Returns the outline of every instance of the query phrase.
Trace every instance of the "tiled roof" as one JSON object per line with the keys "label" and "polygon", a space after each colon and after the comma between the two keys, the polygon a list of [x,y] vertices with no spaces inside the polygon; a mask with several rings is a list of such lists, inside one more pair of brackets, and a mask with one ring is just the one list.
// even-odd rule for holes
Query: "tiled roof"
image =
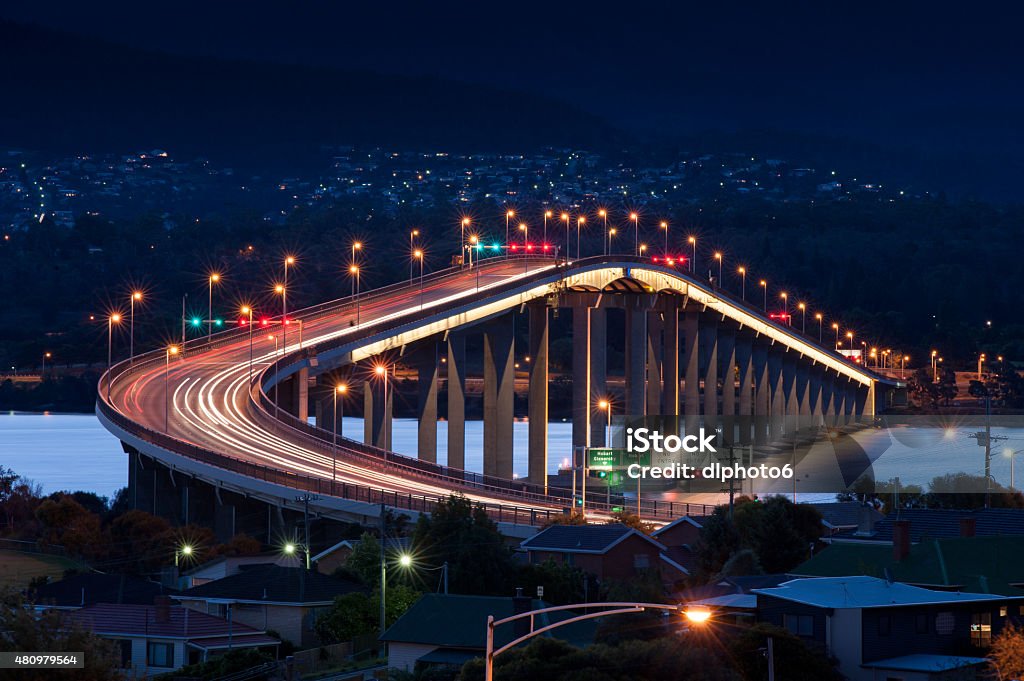
{"label": "tiled roof", "polygon": [[37,587],[31,595],[36,604],[63,607],[77,607],[98,603],[122,603],[146,605],[152,604],[156,596],[177,594],[177,591],[163,586],[159,583],[131,576],[116,574],[85,573],[70,576],[61,580]]}
{"label": "tiled roof", "polygon": [[[239,646],[239,640],[234,634],[231,636],[225,636],[190,640],[190,644],[207,650],[222,649]],[[246,647],[260,646],[279,645],[281,641],[271,636],[263,633],[258,633],[245,636],[241,639]]]}
{"label": "tiled roof", "polygon": [[[513,598],[505,597],[425,594],[383,634],[381,640],[439,646],[449,648],[484,650],[486,643],[486,624],[488,615],[493,615],[496,620],[511,616],[515,612]],[[563,626],[551,633],[553,637],[581,645],[592,642],[595,626],[592,621]],[[495,647],[503,645],[514,639],[514,625],[510,623],[495,628]],[[538,628],[576,615],[568,610],[538,616],[534,625]],[[531,600],[530,609],[549,607],[542,600]]]}
{"label": "tiled roof", "polygon": [[[807,505],[814,507],[821,515],[823,521],[833,528],[854,527],[859,524],[860,515],[865,506],[856,500],[848,502],[812,503]],[[867,507],[875,522],[880,521],[884,516],[873,507]]]}
{"label": "tiled roof", "polygon": [[302,568],[294,568],[271,565],[257,565],[244,568],[237,574],[196,586],[182,592],[176,598],[184,600],[195,599],[221,599],[243,601],[285,603],[326,603],[341,595],[363,589],[357,583],[322,574],[316,571],[306,571]]}
{"label": "tiled roof", "polygon": [[673,521],[659,528],[652,532],[652,536],[656,538],[667,531],[677,526],[682,523],[690,524],[697,528],[702,528],[705,521],[708,516],[692,516],[686,515],[680,517]]}
{"label": "tiled roof", "polygon": [[597,525],[553,525],[522,542],[520,547],[532,551],[549,551],[569,553],[587,553],[602,554],[630,535],[635,534],[662,550],[666,549],[661,544],[640,532],[623,524],[616,523]]}
{"label": "tiled roof", "polygon": [[890,513],[875,525],[876,532],[873,539],[880,541],[892,541],[892,523],[897,520],[910,520],[911,541],[918,542],[924,537],[935,538],[949,538],[958,537],[960,533],[960,518],[974,518],[976,522],[975,534],[979,536],[1006,535],[1024,535],[1024,509],[987,509],[965,510],[921,509],[902,509],[899,511]]}
{"label": "tiled roof", "polygon": [[755,589],[753,593],[823,608],[866,608],[932,604],[952,604],[962,602],[997,601],[1005,598],[989,594],[935,591],[867,576],[844,576],[801,579],[793,579],[773,588]]}
{"label": "tiled roof", "polygon": [[95,604],[68,613],[68,617],[74,622],[98,634],[193,639],[198,639],[231,635],[236,638],[263,633],[238,622],[229,623],[224,619],[179,606],[166,606],[169,614],[167,621],[158,621],[156,605],[114,604]]}
{"label": "tiled roof", "polygon": [[839,576],[857,574],[883,578],[887,572],[896,581],[923,586],[959,588],[970,591],[1008,595],[1024,595],[1024,590],[1011,585],[1024,583],[1024,536],[978,536],[974,537],[925,540],[911,547],[909,556],[898,562],[894,561],[892,545],[886,543],[836,542],[793,570],[793,574],[811,577]]}

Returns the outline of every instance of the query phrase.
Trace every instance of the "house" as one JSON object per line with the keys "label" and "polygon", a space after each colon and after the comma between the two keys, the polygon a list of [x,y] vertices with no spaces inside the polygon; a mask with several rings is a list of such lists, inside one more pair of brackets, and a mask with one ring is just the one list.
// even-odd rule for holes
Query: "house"
{"label": "house", "polygon": [[915,544],[925,538],[950,538],[962,536],[1024,535],[1024,513],[1019,509],[994,508],[969,510],[923,509],[900,509],[890,513],[876,524],[870,538],[875,541],[886,542],[893,541],[897,525],[904,522],[909,523],[910,531],[910,541]]}
{"label": "house", "polygon": [[331,606],[336,597],[363,588],[358,584],[301,568],[262,564],[242,567],[236,574],[199,585],[178,594],[174,598],[189,609],[221,617],[230,616],[232,620],[258,629],[275,631],[284,639],[302,648],[318,644],[314,627],[318,615]]}
{"label": "house", "polygon": [[181,573],[180,583],[182,588],[186,589],[237,574],[245,567],[256,565],[278,565],[286,567],[298,567],[303,563],[300,556],[277,553],[251,556],[220,556]]}
{"label": "house", "polygon": [[999,633],[1008,621],[1019,621],[1024,613],[1024,599],[969,592],[941,592],[867,576],[843,576],[788,580],[775,587],[756,589],[758,619],[784,628],[837,659],[840,672],[852,681],[917,681],[949,679],[987,663],[985,655],[993,637]]}
{"label": "house", "polygon": [[539,564],[549,560],[577,567],[601,580],[628,580],[647,570],[660,570],[665,546],[637,530],[620,523],[611,523],[602,525],[552,525],[522,542],[519,547],[526,551],[531,564]]}
{"label": "house", "polygon": [[843,535],[862,536],[870,536],[873,532],[874,526],[885,517],[874,506],[856,501],[846,502],[825,502],[808,504],[816,509],[822,517],[823,537]]}
{"label": "house", "polygon": [[169,596],[179,592],[152,581],[122,574],[80,573],[36,587],[29,595],[35,604],[36,610],[47,610],[51,609],[72,610],[99,603],[149,605],[159,596]]}
{"label": "house", "polygon": [[[362,539],[347,539],[337,543],[321,552],[311,557],[311,561],[319,572],[326,574],[332,574],[340,567],[344,567],[352,553],[360,543]],[[385,542],[386,551],[395,554],[408,552],[411,545],[411,537],[388,537]]]}
{"label": "house", "polygon": [[695,548],[706,516],[683,516],[657,529],[652,533],[652,537],[666,547],[661,557],[662,561],[673,571],[678,574],[677,581],[681,581],[693,573],[696,561]]}
{"label": "house", "polygon": [[1024,596],[1024,536],[977,536],[943,539],[924,539],[912,546],[909,541],[894,544],[836,541],[791,572],[796,576],[811,577],[840,576],[854,574],[889,578],[907,584],[937,590],[991,593],[1009,596]]}
{"label": "house", "polygon": [[[500,620],[517,613],[549,607],[542,601],[520,596],[512,598],[507,597],[425,594],[385,632],[381,639],[388,644],[388,667],[411,672],[425,667],[436,666],[459,667],[467,660],[484,655],[486,647],[486,631],[488,615]],[[566,625],[543,635],[568,641],[576,645],[585,645],[592,642],[596,628],[592,621]],[[495,628],[494,643],[496,648],[506,644],[528,631],[529,620],[524,618],[525,631],[511,623]],[[537,616],[533,625],[538,628],[572,617],[576,614],[567,610]]]}
{"label": "house", "polygon": [[246,648],[265,648],[275,656],[280,641],[261,630],[239,623],[172,605],[168,597],[158,597],[154,605],[98,603],[69,612],[68,617],[71,622],[91,631],[98,636],[115,642],[120,650],[122,668],[130,678],[145,678],[175,670],[185,665],[198,663],[231,650]]}

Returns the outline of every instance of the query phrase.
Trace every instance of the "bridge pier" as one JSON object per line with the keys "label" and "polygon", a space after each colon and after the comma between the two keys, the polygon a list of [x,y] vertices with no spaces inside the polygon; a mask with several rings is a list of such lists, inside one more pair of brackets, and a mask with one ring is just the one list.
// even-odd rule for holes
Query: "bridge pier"
{"label": "bridge pier", "polygon": [[769,388],[769,441],[774,441],[779,439],[783,433],[782,424],[785,413],[785,404],[782,367],[783,361],[783,352],[774,345],[769,349],[767,365]]}
{"label": "bridge pier", "polygon": [[797,418],[799,410],[796,386],[796,360],[794,353],[786,351],[782,356],[782,375],[784,410],[782,424],[783,432],[789,436],[797,430]]}
{"label": "bridge pier", "polygon": [[[608,395],[607,380],[607,310],[595,305],[589,309],[589,332],[590,336],[588,353],[589,371],[589,389],[587,395],[587,412],[593,414],[595,396],[599,397]],[[590,423],[590,446],[607,446],[605,433],[606,420],[602,418],[596,418],[592,415],[589,419]]]}
{"label": "bridge pier", "polygon": [[645,406],[646,396],[645,384],[646,380],[647,310],[644,304],[646,298],[639,295],[626,295],[626,321],[625,354],[625,406],[624,413],[629,416],[641,417],[646,414]]}
{"label": "bridge pier", "polygon": [[509,479],[513,478],[514,364],[514,337],[511,317],[507,314],[486,324],[484,335],[484,442],[483,452],[484,474]]}
{"label": "bridge pier", "polygon": [[411,354],[410,360],[415,366],[417,373],[418,402],[417,409],[418,428],[417,453],[419,459],[436,464],[437,458],[437,428],[438,412],[437,403],[438,381],[438,359],[437,344],[433,339],[421,343]]}
{"label": "bridge pier", "polygon": [[548,442],[548,415],[549,411],[548,370],[549,311],[545,300],[528,305],[529,323],[529,342],[528,349],[530,360],[529,371],[528,420],[528,478],[531,483],[542,485],[547,492]]}
{"label": "bridge pier", "polygon": [[798,431],[806,430],[812,427],[809,386],[809,369],[804,363],[797,363],[795,369],[796,419],[796,427]]}
{"label": "bridge pier", "polygon": [[375,375],[363,382],[364,412],[364,443],[382,449],[389,449],[392,444],[391,438],[393,413],[394,385],[384,385],[393,382],[393,378],[390,374],[386,376],[379,376]]}
{"label": "bridge pier", "polygon": [[755,396],[753,408],[754,420],[754,444],[763,444],[768,441],[771,400],[771,383],[768,368],[769,344],[763,341],[754,342],[752,353],[752,364],[754,373],[755,391]]}
{"label": "bridge pier", "polygon": [[646,328],[646,382],[645,413],[649,415],[660,415],[662,411],[662,361],[664,356],[662,338],[663,321],[660,310],[655,309],[647,313]]}
{"label": "bridge pier", "polygon": [[305,422],[308,418],[309,394],[308,390],[309,380],[309,369],[305,367],[281,381],[278,391],[278,407]]}
{"label": "bridge pier", "polygon": [[694,433],[699,426],[700,418],[700,384],[699,325],[700,313],[696,310],[685,310],[683,324],[684,348],[684,396],[683,409],[685,420],[685,432]]}
{"label": "bridge pier", "polygon": [[680,380],[679,369],[680,365],[679,340],[679,309],[677,299],[673,296],[664,296],[665,303],[663,307],[663,351],[664,357],[662,369],[663,373],[663,384],[662,413],[667,416],[678,417],[680,410]]}
{"label": "bridge pier", "polygon": [[822,370],[817,366],[810,368],[808,375],[808,401],[813,427],[819,427],[822,416]]}
{"label": "bridge pier", "polygon": [[703,376],[703,419],[705,428],[709,432],[717,428],[719,423],[718,336],[718,318],[709,314],[704,314],[700,322],[698,342],[701,368]]}
{"label": "bridge pier", "polygon": [[[591,369],[590,365],[591,341],[591,318],[593,310],[583,304],[578,304],[572,308],[572,345],[573,349],[572,366],[573,375],[572,382],[573,399],[572,408],[572,443],[574,460],[576,448],[589,446],[591,433]],[[574,466],[579,463],[574,461]]]}
{"label": "bridge pier", "polygon": [[738,394],[737,403],[737,412],[739,427],[738,444],[749,444],[752,440],[753,393],[754,373],[752,361],[752,341],[748,334],[736,334],[735,341],[735,358],[737,369]]}
{"label": "bridge pier", "polygon": [[447,399],[447,426],[448,430],[447,451],[447,466],[461,470],[465,470],[465,364],[466,360],[465,343],[465,335],[458,332],[449,332],[447,340],[447,377],[446,381]]}

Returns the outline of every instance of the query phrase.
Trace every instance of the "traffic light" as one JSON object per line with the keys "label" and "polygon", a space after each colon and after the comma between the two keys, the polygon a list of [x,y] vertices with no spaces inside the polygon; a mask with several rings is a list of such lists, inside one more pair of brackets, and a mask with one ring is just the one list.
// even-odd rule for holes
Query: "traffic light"
{"label": "traffic light", "polygon": [[202,322],[203,321],[199,318],[192,318],[191,321],[192,326],[197,328],[201,326]]}
{"label": "traffic light", "polygon": [[214,320],[215,325],[219,327],[223,325],[223,319],[218,319]]}
{"label": "traffic light", "polygon": [[589,471],[589,477],[596,478],[604,479],[608,477],[609,472],[605,470],[593,470],[593,469]]}

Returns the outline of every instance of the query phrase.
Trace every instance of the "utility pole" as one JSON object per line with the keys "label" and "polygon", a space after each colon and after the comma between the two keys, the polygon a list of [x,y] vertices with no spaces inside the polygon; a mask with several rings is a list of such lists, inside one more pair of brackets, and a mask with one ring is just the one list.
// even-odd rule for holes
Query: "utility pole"
{"label": "utility pole", "polygon": [[386,526],[385,509],[383,501],[380,505],[380,575],[381,579],[380,592],[380,605],[379,622],[380,636],[383,636],[386,626],[386,567],[385,544],[385,530]]}

